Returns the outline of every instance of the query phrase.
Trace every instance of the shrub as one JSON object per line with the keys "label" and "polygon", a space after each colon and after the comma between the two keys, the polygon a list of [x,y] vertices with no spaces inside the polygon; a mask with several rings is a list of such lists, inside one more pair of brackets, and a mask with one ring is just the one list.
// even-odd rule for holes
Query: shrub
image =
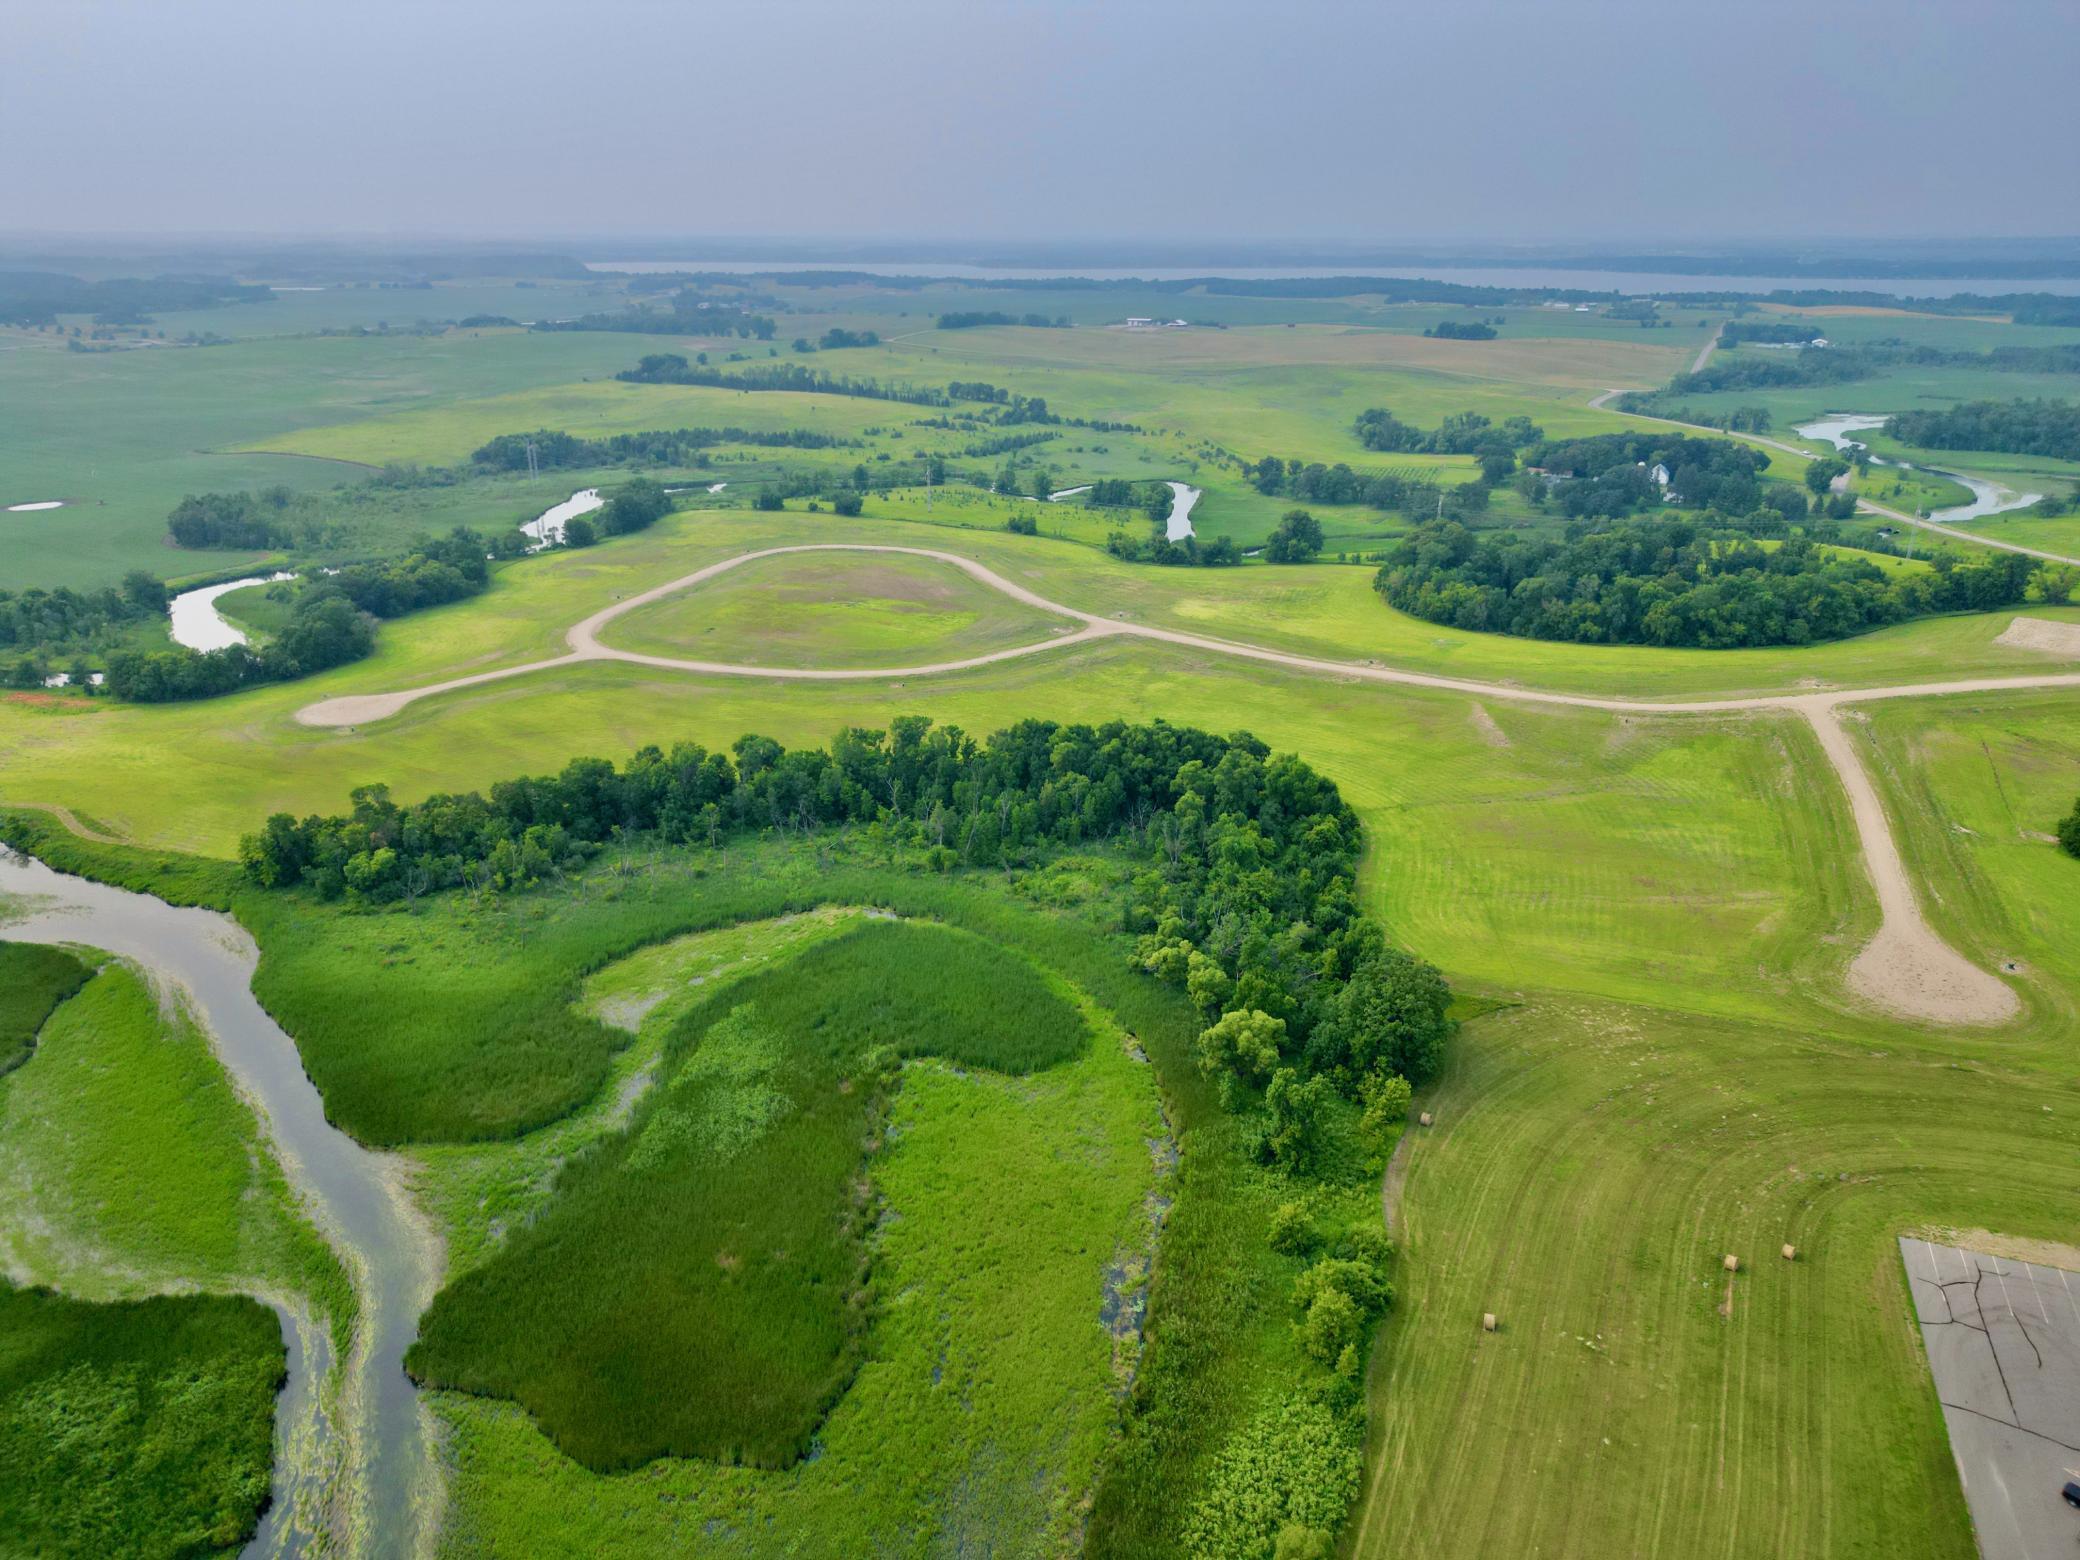
{"label": "shrub", "polygon": [[2080,801],[2076,801],[2073,812],[2061,822],[2057,832],[2057,837],[2062,848],[2070,855],[2080,858]]}
{"label": "shrub", "polygon": [[1320,1236],[1306,1207],[1299,1202],[1287,1202],[1276,1208],[1271,1222],[1269,1242],[1274,1250],[1286,1255],[1306,1255],[1320,1246]]}
{"label": "shrub", "polygon": [[1218,1454],[1206,1489],[1185,1522],[1184,1547],[1191,1560],[1272,1560],[1280,1535],[1294,1527],[1335,1533],[1358,1493],[1362,1482],[1361,1427],[1323,1403],[1295,1393],[1261,1411],[1230,1438]]}

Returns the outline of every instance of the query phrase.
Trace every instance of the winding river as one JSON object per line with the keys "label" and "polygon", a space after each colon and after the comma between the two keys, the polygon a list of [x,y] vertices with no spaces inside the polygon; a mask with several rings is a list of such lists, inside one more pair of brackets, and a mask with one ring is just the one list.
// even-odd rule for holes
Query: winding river
{"label": "winding river", "polygon": [[[1871,455],[1872,464],[1923,470],[1962,485],[1973,494],[1972,502],[1933,512],[1928,518],[1949,525],[2019,509],[2039,501],[2043,494],[2021,493],[2006,486],[1945,469],[1890,461]],[[1846,454],[1866,446],[1850,435],[1883,427],[1891,419],[1886,415],[1856,414],[1832,414],[1797,426],[1795,432],[1801,437],[1829,443]]]}
{"label": "winding river", "polygon": [[399,1157],[367,1150],[330,1124],[293,1042],[258,1003],[250,988],[259,950],[243,928],[222,913],[186,907],[54,871],[42,863],[0,848],[0,896],[20,901],[19,914],[0,925],[0,939],[81,944],[123,956],[149,971],[157,984],[181,991],[226,1068],[257,1111],[291,1184],[355,1281],[361,1311],[351,1354],[335,1380],[329,1336],[277,1296],[265,1296],[284,1317],[291,1377],[278,1406],[273,1502],[246,1556],[293,1556],[311,1552],[404,1556],[427,1550],[440,1492],[425,1412],[401,1362],[439,1280],[439,1246],[410,1202]]}
{"label": "winding river", "polygon": [[180,593],[169,600],[169,633],[174,642],[190,649],[207,652],[248,643],[248,636],[221,615],[214,603],[224,595],[249,586],[293,580],[298,576],[286,571],[269,575],[243,578]]}

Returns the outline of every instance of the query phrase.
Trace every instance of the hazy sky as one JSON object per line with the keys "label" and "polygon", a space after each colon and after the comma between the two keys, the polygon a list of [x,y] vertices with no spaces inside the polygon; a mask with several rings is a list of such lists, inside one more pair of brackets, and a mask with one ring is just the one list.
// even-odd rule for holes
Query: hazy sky
{"label": "hazy sky", "polygon": [[680,0],[321,0],[0,0],[0,231],[525,235],[654,234],[1423,240],[2080,233],[2080,0],[1073,0]]}

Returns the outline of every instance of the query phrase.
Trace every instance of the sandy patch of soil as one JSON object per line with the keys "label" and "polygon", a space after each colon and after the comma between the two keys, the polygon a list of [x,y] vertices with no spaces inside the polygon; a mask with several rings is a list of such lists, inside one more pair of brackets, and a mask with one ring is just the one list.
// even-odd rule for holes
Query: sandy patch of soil
{"label": "sandy patch of soil", "polygon": [[2080,624],[2070,623],[2018,615],[1994,643],[1999,645],[2032,650],[2065,658],[2080,660]]}
{"label": "sandy patch of soil", "polygon": [[1889,920],[1852,963],[1847,974],[1851,990],[1880,1007],[1913,1019],[1948,1025],[1987,1025],[2007,1022],[2020,1011],[2020,1002],[2011,986],[1962,957],[1933,934],[1918,918],[1910,925]]}

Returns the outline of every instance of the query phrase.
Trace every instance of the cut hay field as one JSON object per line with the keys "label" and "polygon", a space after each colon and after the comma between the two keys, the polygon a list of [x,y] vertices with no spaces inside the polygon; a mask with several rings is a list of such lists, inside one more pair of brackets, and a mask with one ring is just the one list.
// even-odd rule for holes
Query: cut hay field
{"label": "cut hay field", "polygon": [[1078,624],[1026,607],[944,563],[920,557],[811,554],[761,559],[615,620],[603,634],[604,641],[619,648],[665,656],[768,666],[857,667],[913,665],[976,655],[1071,632]]}
{"label": "cut hay field", "polygon": [[2040,1045],[1907,1039],[1715,1021],[1668,1010],[1542,1000],[1463,1030],[1444,1079],[1424,1100],[1439,1125],[1414,1141],[1405,1192],[1407,1292],[1374,1359],[1369,1491],[1351,1546],[1357,1556],[1912,1555],[1968,1560],[1975,1546],[1896,1256],[1899,1232],[1960,1227],[2059,1240],[2070,1234],[2071,1167],[2080,1148],[2071,1080]]}

